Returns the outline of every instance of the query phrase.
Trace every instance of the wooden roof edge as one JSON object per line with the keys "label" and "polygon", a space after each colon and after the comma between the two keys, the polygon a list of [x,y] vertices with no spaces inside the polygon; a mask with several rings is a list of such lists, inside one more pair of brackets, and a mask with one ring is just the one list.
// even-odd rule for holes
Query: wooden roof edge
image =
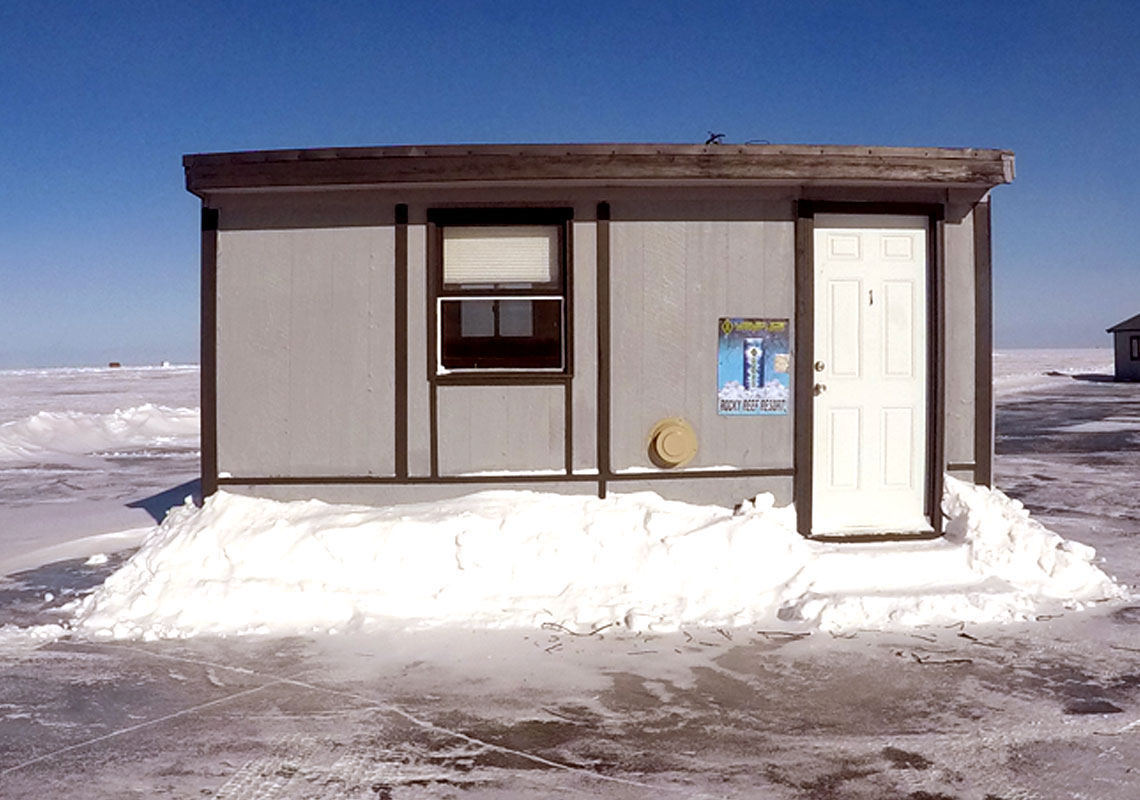
{"label": "wooden roof edge", "polygon": [[188,154],[183,156],[183,166],[189,167],[201,164],[226,164],[361,159],[503,156],[592,156],[603,155],[686,156],[747,155],[758,156],[864,156],[876,158],[956,158],[987,161],[1012,161],[1014,153],[1006,149],[954,147],[911,147],[864,145],[744,144],[708,145],[665,143],[565,143],[561,144],[482,144],[366,146],[221,152]]}
{"label": "wooden roof edge", "polygon": [[845,183],[909,183],[993,187],[1013,180],[1013,153],[995,149],[804,145],[549,144],[545,145],[441,145],[258,151],[186,155],[183,159],[188,189],[194,193],[241,189],[442,182],[505,181],[555,182],[572,179],[611,181],[697,179],[704,181],[816,181],[833,179]]}
{"label": "wooden roof edge", "polygon": [[1138,314],[1106,329],[1106,332],[1111,333],[1126,331],[1140,331],[1140,314]]}

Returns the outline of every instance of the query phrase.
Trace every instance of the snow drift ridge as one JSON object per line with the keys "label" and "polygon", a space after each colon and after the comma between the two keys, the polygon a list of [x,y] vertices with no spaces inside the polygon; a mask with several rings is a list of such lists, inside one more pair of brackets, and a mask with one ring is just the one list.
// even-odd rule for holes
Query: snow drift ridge
{"label": "snow drift ridge", "polygon": [[113,451],[159,446],[198,447],[200,414],[197,408],[172,408],[149,403],[108,413],[90,413],[71,411],[43,411],[21,420],[0,424],[0,462],[17,462],[41,459],[47,456],[77,456],[109,450]]}
{"label": "snow drift ridge", "polygon": [[667,501],[650,492],[599,498],[520,491],[491,491],[439,503],[380,508],[330,505],[317,501],[283,503],[219,492],[199,510],[190,505],[174,510],[137,553],[92,594],[72,607],[74,631],[95,637],[160,638],[215,634],[332,632],[381,626],[533,627],[547,621],[586,631],[611,622],[639,630],[671,630],[683,625],[740,626],[778,618],[833,630],[953,621],[1002,621],[1026,618],[1049,606],[1073,607],[1125,593],[1093,563],[1095,552],[1046,530],[1005,494],[947,478],[944,506],[949,519],[947,537],[938,541],[864,545],[810,543],[796,533],[794,508],[775,508],[769,494],[733,513],[721,508]]}

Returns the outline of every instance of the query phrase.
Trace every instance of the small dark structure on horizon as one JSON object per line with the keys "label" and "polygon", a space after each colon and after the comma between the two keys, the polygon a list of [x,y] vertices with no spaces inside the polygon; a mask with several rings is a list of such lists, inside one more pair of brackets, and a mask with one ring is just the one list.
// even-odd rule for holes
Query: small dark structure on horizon
{"label": "small dark structure on horizon", "polygon": [[1115,378],[1119,381],[1140,381],[1140,313],[1107,329],[1106,332],[1113,334],[1114,340],[1115,364]]}

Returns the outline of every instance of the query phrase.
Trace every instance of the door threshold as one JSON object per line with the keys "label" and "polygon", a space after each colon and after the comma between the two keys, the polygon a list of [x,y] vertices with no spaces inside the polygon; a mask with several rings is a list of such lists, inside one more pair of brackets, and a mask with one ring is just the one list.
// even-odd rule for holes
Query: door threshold
{"label": "door threshold", "polygon": [[831,543],[862,543],[885,542],[926,541],[941,538],[942,534],[928,527],[918,530],[894,530],[890,529],[874,530],[855,530],[848,533],[835,532],[811,533],[806,538],[815,541]]}

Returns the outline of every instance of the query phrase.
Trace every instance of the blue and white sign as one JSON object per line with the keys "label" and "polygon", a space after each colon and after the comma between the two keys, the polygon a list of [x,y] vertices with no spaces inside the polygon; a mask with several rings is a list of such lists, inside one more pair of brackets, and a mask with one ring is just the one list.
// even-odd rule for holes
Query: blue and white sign
{"label": "blue and white sign", "polygon": [[718,329],[718,415],[787,415],[790,380],[789,321],[785,319],[720,318]]}

